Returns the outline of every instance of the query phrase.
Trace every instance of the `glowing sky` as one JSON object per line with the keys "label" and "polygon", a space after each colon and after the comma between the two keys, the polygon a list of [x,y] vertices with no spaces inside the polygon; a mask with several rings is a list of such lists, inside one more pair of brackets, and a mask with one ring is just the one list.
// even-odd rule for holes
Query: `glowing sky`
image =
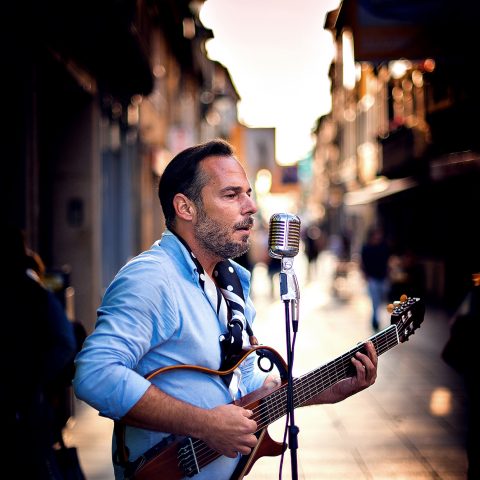
{"label": "glowing sky", "polygon": [[276,159],[282,164],[291,164],[304,157],[312,145],[311,130],[319,116],[329,112],[331,108],[330,83],[328,72],[334,53],[332,38],[330,32],[324,30],[325,14],[339,6],[339,0],[298,0],[294,2],[285,0],[206,0],[201,10],[200,17],[203,24],[213,30],[215,38],[206,43],[209,57],[223,64],[229,71],[236,88],[242,99],[238,106],[240,121],[249,127],[276,127]]}

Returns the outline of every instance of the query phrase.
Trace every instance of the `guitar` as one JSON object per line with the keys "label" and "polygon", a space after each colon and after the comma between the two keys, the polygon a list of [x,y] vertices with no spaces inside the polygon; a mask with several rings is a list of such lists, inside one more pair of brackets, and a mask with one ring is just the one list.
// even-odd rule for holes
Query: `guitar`
{"label": "guitar", "polygon": [[[391,325],[340,356],[306,374],[294,379],[294,408],[300,407],[317,395],[343,379],[354,376],[356,371],[350,359],[359,351],[364,351],[366,341],[372,342],[379,356],[400,343],[407,341],[423,321],[425,307],[421,299],[402,296],[401,300],[391,305]],[[171,480],[179,480],[186,476],[192,477],[204,467],[222,456],[201,440],[189,437],[181,439],[170,436],[143,454],[139,459],[129,464],[125,478],[136,480],[148,480],[156,478],[167,478]],[[233,402],[237,405],[253,411],[253,418],[257,423],[258,429],[256,433],[258,440],[257,445],[248,456],[243,456],[230,480],[240,480],[249,473],[255,461],[264,456],[278,456],[286,450],[286,444],[274,441],[268,434],[266,427],[287,414],[287,380],[282,373],[282,383],[271,389],[261,388]],[[263,346],[256,346],[244,353],[240,359],[231,369],[224,371],[217,371],[195,366],[187,365],[168,367],[152,372],[147,378],[176,369],[183,368],[199,370],[209,374],[225,375],[232,372],[247,356],[255,352],[262,357],[267,357],[275,363],[281,372],[285,373],[286,365],[279,354],[272,348]]]}

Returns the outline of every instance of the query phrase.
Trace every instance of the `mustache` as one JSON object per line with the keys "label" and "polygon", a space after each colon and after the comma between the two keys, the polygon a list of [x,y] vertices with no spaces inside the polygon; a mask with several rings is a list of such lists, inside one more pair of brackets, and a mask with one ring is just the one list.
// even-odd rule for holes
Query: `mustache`
{"label": "mustache", "polygon": [[234,229],[238,230],[242,229],[249,228],[253,227],[254,223],[254,219],[251,217],[249,217],[249,218],[242,222],[238,223],[234,225]]}

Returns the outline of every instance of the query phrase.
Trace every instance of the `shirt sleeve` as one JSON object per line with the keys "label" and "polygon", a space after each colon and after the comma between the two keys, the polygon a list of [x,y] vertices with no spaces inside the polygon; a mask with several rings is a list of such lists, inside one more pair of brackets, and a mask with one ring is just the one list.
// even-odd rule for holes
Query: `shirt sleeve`
{"label": "shirt sleeve", "polygon": [[87,338],[80,353],[75,357],[76,371],[73,384],[76,396],[98,410],[101,415],[117,420],[124,416],[138,401],[152,384],[137,371],[139,360],[155,345],[162,343],[172,334],[175,328],[175,318],[171,295],[165,294],[168,290],[168,276],[160,276],[157,269],[139,262],[123,269],[108,288],[99,309],[95,330]]}

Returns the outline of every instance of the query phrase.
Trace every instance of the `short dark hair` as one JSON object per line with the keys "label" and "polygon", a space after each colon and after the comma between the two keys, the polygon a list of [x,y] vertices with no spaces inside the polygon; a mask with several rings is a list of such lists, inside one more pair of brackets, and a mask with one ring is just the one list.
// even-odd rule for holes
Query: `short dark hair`
{"label": "short dark hair", "polygon": [[234,156],[233,147],[226,141],[222,139],[217,139],[195,145],[184,150],[179,153],[169,162],[162,175],[159,184],[159,189],[158,193],[167,228],[171,229],[175,218],[175,211],[173,205],[173,199],[177,193],[182,193],[195,203],[198,203],[201,199],[201,191],[209,179],[200,171],[199,166],[204,159],[211,156]]}

